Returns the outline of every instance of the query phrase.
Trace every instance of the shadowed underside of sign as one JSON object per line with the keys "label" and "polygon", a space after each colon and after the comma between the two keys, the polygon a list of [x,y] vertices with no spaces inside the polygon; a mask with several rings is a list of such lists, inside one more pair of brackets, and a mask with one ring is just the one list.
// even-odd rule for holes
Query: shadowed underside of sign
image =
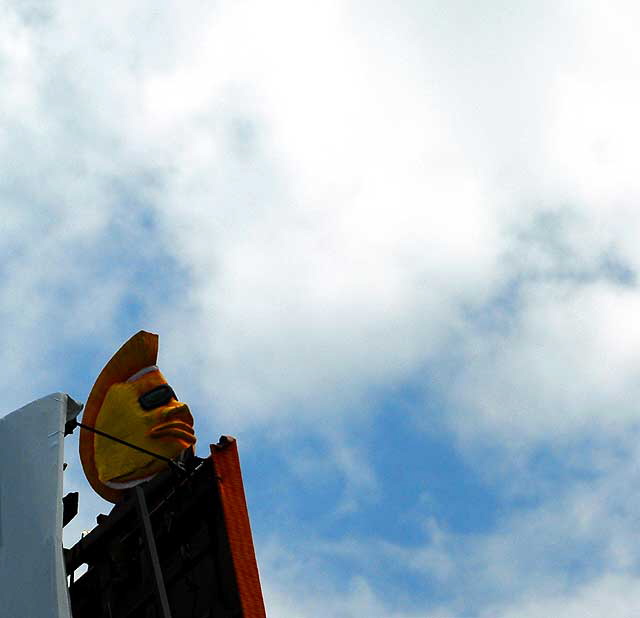
{"label": "shadowed underside of sign", "polygon": [[[147,506],[171,618],[265,618],[265,613],[244,493],[236,443],[233,438],[223,437],[218,444],[211,447],[212,456],[204,460],[194,457],[186,462],[187,473],[182,475],[170,469],[140,486]],[[109,516],[99,516],[99,525],[66,553],[67,572],[72,573],[84,562],[89,566],[87,572],[70,585],[70,594],[74,618],[159,618],[163,615],[140,517],[133,488],[124,500],[116,505]]]}

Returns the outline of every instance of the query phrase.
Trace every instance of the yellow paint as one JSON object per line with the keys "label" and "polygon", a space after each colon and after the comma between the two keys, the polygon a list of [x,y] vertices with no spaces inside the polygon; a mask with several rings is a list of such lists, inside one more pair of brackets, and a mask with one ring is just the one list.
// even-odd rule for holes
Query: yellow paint
{"label": "yellow paint", "polygon": [[[95,428],[153,452],[173,459],[186,448],[193,446],[196,440],[193,430],[193,419],[187,405],[173,399],[165,405],[151,410],[143,410],[138,401],[139,396],[154,388],[167,383],[160,371],[153,371],[130,383],[114,383],[109,389],[96,419]],[[94,456],[99,480],[103,483],[121,483],[145,478],[167,468],[166,463],[151,456],[115,442],[99,435],[94,436]]]}

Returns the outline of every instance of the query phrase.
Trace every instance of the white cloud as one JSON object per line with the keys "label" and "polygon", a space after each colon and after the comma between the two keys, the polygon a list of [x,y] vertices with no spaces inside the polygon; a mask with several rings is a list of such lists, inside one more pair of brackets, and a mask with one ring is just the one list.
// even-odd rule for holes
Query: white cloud
{"label": "white cloud", "polygon": [[[353,17],[339,5],[269,4],[269,22],[257,5],[248,3],[215,19],[225,24],[226,36],[215,38],[215,28],[186,74],[178,69],[152,81],[155,92],[183,91],[185,100],[198,102],[187,134],[195,138],[176,152],[176,172],[168,180],[161,205],[178,250],[197,281],[189,298],[194,315],[192,345],[208,371],[209,395],[223,417],[240,412],[247,419],[289,418],[304,406],[307,418],[339,412],[372,383],[383,384],[404,378],[434,350],[459,302],[481,298],[491,284],[498,240],[488,197],[450,133],[425,85],[368,37],[361,36]],[[221,159],[221,153],[234,147],[226,135],[238,121],[244,124],[253,143],[245,157]],[[234,69],[226,83],[208,76],[218,57],[225,57]],[[184,132],[185,109],[170,113],[168,131]]]}
{"label": "white cloud", "polygon": [[[635,301],[633,292],[590,281],[577,285],[553,282],[566,274],[599,278],[606,259],[633,270],[637,217],[631,214],[635,188],[632,174],[613,160],[626,161],[636,124],[631,113],[637,92],[625,80],[616,78],[618,109],[612,110],[603,98],[600,79],[621,54],[604,59],[598,54],[607,40],[586,41],[598,11],[569,5],[521,12],[496,10],[483,21],[473,13],[465,26],[457,18],[469,12],[462,2],[443,14],[411,6],[363,15],[358,6],[278,3],[265,9],[248,2],[213,15],[210,36],[195,37],[189,67],[178,67],[150,79],[146,103],[157,106],[163,92],[182,93],[175,103],[160,104],[162,135],[179,147],[174,155],[175,171],[167,180],[161,208],[176,241],[173,247],[195,278],[188,305],[193,326],[191,349],[208,373],[208,394],[223,419],[240,413],[248,422],[305,417],[315,423],[317,412],[362,407],[360,396],[369,384],[389,384],[407,377],[440,352],[450,332],[463,332],[472,351],[462,357],[461,398],[473,412],[527,437],[581,426],[616,409],[616,417],[632,418],[633,353],[623,345]],[[495,338],[460,327],[459,307],[477,308],[508,281],[535,276],[551,280],[524,286],[513,331]],[[569,258],[561,259],[525,238],[544,210],[560,213],[563,224],[557,236]],[[608,135],[610,165],[604,170],[590,145]],[[609,333],[609,308],[618,314],[618,330]],[[457,34],[452,41],[435,31],[434,22]],[[616,74],[624,76],[634,61],[629,53]],[[245,155],[224,156],[245,139]],[[406,23],[414,13],[424,31]],[[567,203],[579,217],[564,219]],[[594,73],[583,65],[599,57]]]}
{"label": "white cloud", "polygon": [[635,318],[640,298],[635,290],[602,281],[584,284],[548,281],[524,285],[517,302],[520,308],[504,332],[486,333],[466,332],[463,345],[465,364],[460,374],[456,404],[468,412],[459,419],[459,428],[463,433],[472,434],[479,429],[491,431],[518,449],[530,439],[545,442],[571,438],[575,431],[580,435],[617,429],[622,424],[634,423],[637,418],[638,380],[637,362],[640,337]]}
{"label": "white cloud", "polygon": [[550,616],[563,616],[563,618],[577,618],[587,616],[591,618],[604,618],[612,615],[617,616],[633,615],[640,600],[636,591],[639,583],[637,577],[609,575],[598,579],[566,594],[547,596],[533,595],[525,601],[516,605],[505,608],[491,608],[482,615],[488,618],[498,617],[503,618],[544,618]]}
{"label": "white cloud", "polygon": [[[400,610],[397,602],[387,602],[372,589],[372,584],[366,578],[356,575],[339,582],[326,569],[326,564],[315,560],[308,553],[302,558],[278,544],[271,542],[259,555],[260,561],[261,579],[265,600],[267,614],[281,616],[285,618],[312,618],[323,615],[330,615],[339,618],[358,618],[362,616],[369,616],[373,618],[417,618],[424,615],[424,608],[417,603],[403,603],[408,607]],[[440,618],[446,615],[436,611],[428,613],[435,618]]]}

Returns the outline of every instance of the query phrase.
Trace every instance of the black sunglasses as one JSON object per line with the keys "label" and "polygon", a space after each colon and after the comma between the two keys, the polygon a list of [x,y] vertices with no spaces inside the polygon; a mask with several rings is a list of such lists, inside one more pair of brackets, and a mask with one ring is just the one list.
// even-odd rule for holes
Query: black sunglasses
{"label": "black sunglasses", "polygon": [[171,387],[167,383],[156,387],[140,396],[138,400],[141,406],[145,410],[150,410],[167,404],[172,399],[178,400],[175,393]]}

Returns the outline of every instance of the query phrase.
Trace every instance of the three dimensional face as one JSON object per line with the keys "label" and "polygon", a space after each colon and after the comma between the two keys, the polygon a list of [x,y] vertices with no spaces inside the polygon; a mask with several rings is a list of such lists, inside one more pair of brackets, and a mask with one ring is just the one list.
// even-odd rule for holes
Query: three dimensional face
{"label": "three dimensional face", "polygon": [[[179,401],[157,366],[158,336],[141,330],[126,342],[107,363],[95,383],[89,396],[82,419],[83,424],[166,458],[173,459],[196,443],[193,427],[193,418],[187,405]],[[82,428],[80,434],[80,455],[85,475],[94,489],[106,500],[117,502],[125,490],[149,478],[167,468],[167,462]]]}
{"label": "three dimensional face", "polygon": [[[178,401],[161,372],[155,368],[134,380],[115,384],[110,387],[96,420],[95,428],[165,457],[172,459],[196,442],[193,428],[193,419],[187,405]],[[118,488],[133,481],[144,479],[166,468],[166,463],[141,452],[132,449],[97,434],[94,439],[95,461],[99,480],[108,486]]]}

